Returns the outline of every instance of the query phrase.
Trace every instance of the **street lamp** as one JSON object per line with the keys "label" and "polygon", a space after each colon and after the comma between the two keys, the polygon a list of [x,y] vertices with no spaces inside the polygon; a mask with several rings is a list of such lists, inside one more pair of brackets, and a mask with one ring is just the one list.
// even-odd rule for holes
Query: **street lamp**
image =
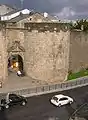
{"label": "street lamp", "polygon": [[21,8],[23,8],[23,4],[24,0],[20,0],[21,4]]}

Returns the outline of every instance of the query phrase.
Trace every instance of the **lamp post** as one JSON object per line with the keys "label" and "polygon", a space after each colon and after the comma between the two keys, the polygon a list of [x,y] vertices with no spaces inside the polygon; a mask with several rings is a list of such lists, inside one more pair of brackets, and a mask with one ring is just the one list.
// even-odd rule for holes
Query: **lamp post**
{"label": "lamp post", "polygon": [[20,0],[21,4],[21,10],[23,8],[23,4],[24,0]]}

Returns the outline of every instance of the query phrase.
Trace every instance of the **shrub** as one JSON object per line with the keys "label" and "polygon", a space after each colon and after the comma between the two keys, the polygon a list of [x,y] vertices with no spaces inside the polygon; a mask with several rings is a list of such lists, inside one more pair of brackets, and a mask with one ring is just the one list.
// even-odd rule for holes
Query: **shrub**
{"label": "shrub", "polygon": [[88,66],[87,68],[84,69],[88,70]]}
{"label": "shrub", "polygon": [[70,76],[72,74],[72,70],[69,70],[68,73]]}

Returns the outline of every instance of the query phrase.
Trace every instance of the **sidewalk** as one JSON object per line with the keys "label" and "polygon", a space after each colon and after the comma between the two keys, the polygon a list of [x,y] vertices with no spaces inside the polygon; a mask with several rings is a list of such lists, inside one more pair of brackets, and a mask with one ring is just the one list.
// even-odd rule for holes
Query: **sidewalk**
{"label": "sidewalk", "polygon": [[88,86],[88,76],[83,77],[75,79],[76,80],[66,81],[62,83],[47,83],[40,80],[36,80],[29,77],[19,77],[15,74],[16,75],[12,74],[9,78],[9,79],[6,84],[3,85],[1,89],[0,87],[0,95],[1,97],[4,96],[2,97],[6,96],[6,95],[9,91],[10,93],[14,93],[26,96],[27,97],[37,95],[45,94],[55,92],[66,90],[73,89],[79,87]]}
{"label": "sidewalk", "polygon": [[2,87],[1,89],[0,87],[0,93],[5,92],[14,91],[28,88],[37,87],[43,85],[47,85],[47,83],[43,81],[34,79],[30,78],[32,77],[23,76],[25,77],[20,77],[15,74],[11,74],[9,77],[9,79]]}

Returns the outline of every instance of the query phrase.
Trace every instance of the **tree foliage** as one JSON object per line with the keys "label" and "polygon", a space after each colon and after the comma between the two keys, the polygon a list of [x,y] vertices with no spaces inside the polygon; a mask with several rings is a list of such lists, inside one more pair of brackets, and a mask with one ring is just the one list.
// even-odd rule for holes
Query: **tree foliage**
{"label": "tree foliage", "polygon": [[85,20],[81,19],[82,20],[77,20],[75,24],[70,23],[70,28],[73,29],[78,29],[84,31],[88,31],[88,22],[85,18]]}

